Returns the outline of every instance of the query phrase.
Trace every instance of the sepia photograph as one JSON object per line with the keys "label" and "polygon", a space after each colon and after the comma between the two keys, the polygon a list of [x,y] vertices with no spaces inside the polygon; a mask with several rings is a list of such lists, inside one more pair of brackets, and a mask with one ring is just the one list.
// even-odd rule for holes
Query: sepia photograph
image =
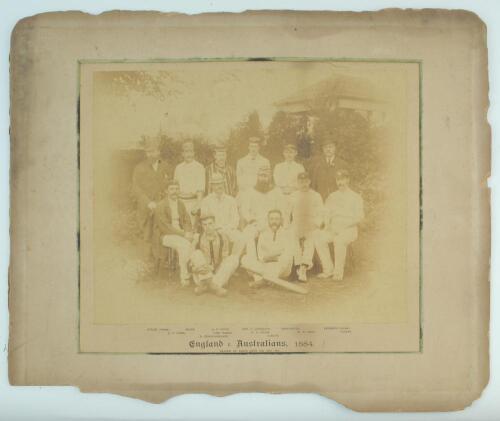
{"label": "sepia photograph", "polygon": [[[141,329],[147,337],[156,336],[153,346],[139,348],[144,352],[251,352],[420,351],[419,174],[420,64],[416,62],[372,62],[368,60],[218,59],[151,62],[82,62],[80,70],[80,158],[81,322],[90,328],[82,328],[82,350],[131,351],[132,336],[96,348],[92,344],[113,327]],[[94,337],[89,331],[100,327],[106,329]]]}
{"label": "sepia photograph", "polygon": [[9,60],[10,102],[5,114],[10,144],[9,220],[10,254],[5,298],[4,399],[8,408],[42,412],[25,402],[39,400],[54,414],[96,415],[110,404],[109,417],[242,418],[327,419],[335,408],[347,417],[367,413],[452,411],[470,414],[491,401],[494,321],[490,316],[490,293],[495,264],[491,162],[492,151],[492,67],[489,16],[465,10],[393,9],[365,11],[281,10],[216,11],[211,3],[211,11],[135,10],[93,10],[24,14],[11,21]]}

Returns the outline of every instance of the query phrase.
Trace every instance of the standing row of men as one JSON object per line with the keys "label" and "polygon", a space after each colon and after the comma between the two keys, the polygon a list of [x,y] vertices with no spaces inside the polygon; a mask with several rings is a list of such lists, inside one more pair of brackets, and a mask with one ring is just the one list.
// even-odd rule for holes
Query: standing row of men
{"label": "standing row of men", "polygon": [[[259,138],[249,138],[248,155],[237,161],[236,172],[228,165],[226,151],[221,147],[214,149],[214,161],[206,167],[196,161],[193,142],[185,142],[182,147],[183,162],[177,165],[172,174],[167,164],[161,160],[157,140],[149,138],[146,147],[146,159],[135,167],[133,178],[133,192],[137,200],[137,217],[142,230],[147,255],[151,254],[160,262],[168,247],[177,250],[182,285],[189,285],[191,277],[196,285],[195,291],[201,293],[209,287],[219,295],[225,295],[227,282],[240,264],[253,275],[253,287],[263,284],[267,280],[287,277],[295,266],[299,281],[307,282],[307,272],[312,266],[313,253],[317,251],[323,271],[318,277],[342,279],[347,245],[357,238],[357,226],[363,217],[363,202],[360,196],[349,188],[349,176],[344,162],[335,156],[335,143],[327,140],[322,146],[323,155],[312,161],[308,172],[296,160],[297,150],[294,144],[285,145],[283,153],[284,160],[271,171],[269,160],[261,155]],[[334,243],[335,265],[331,257],[329,243]],[[195,227],[201,222],[201,234]]]}

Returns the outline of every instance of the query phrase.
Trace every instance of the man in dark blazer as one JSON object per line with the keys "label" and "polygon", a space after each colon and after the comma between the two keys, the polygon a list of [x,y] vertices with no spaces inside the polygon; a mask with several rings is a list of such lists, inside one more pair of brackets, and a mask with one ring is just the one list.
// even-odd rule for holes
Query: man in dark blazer
{"label": "man in dark blazer", "polygon": [[144,143],[146,158],[136,165],[133,172],[132,181],[132,193],[136,201],[137,207],[136,215],[138,224],[141,231],[141,236],[144,242],[144,252],[146,260],[149,260],[151,256],[151,245],[153,229],[153,213],[158,203],[165,195],[168,180],[171,178],[171,169],[167,162],[161,159],[160,154],[158,138],[145,138]]}
{"label": "man in dark blazer", "polygon": [[311,188],[319,193],[324,200],[328,197],[330,193],[337,190],[336,177],[336,172],[340,169],[347,169],[347,165],[345,161],[339,158],[336,154],[336,146],[332,138],[327,138],[322,143],[322,153],[318,156],[314,157],[307,166],[311,181]]}
{"label": "man in dark blazer", "polygon": [[178,198],[179,194],[179,183],[175,180],[170,180],[168,184],[166,197],[157,204],[154,213],[154,225],[153,244],[155,248],[155,258],[162,259],[165,255],[165,247],[174,249],[178,253],[181,284],[186,287],[190,282],[190,275],[188,271],[188,264],[193,248],[191,241],[193,240],[193,234],[191,220],[183,202]]}

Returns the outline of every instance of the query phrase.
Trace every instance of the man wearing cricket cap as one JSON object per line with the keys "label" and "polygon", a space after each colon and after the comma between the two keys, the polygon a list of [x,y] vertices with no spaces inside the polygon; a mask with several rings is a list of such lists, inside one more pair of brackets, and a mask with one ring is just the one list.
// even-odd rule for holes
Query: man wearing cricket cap
{"label": "man wearing cricket cap", "polygon": [[195,244],[195,248],[190,258],[190,262],[194,281],[196,285],[195,290],[195,294],[201,294],[209,290],[213,291],[217,295],[222,297],[227,294],[226,286],[229,280],[239,265],[239,256],[230,255],[230,242],[226,235],[216,230],[215,217],[213,214],[201,212],[201,218],[202,232]]}
{"label": "man wearing cricket cap", "polygon": [[259,154],[261,141],[259,137],[250,137],[248,143],[248,154],[244,157],[238,160],[236,170],[237,181],[239,193],[243,193],[253,188],[256,184],[259,168],[263,166],[270,166],[269,160],[261,155]]}
{"label": "man wearing cricket cap", "polygon": [[274,171],[274,182],[281,190],[285,195],[289,195],[297,190],[297,177],[300,173],[304,172],[304,168],[302,164],[296,162],[297,150],[297,146],[292,143],[286,143],[283,151],[284,161],[275,165]]}
{"label": "man wearing cricket cap", "polygon": [[298,190],[291,195],[291,229],[295,246],[295,264],[298,268],[297,272],[299,281],[307,282],[307,270],[311,269],[313,265],[312,261],[314,252],[314,235],[316,230],[320,229],[324,221],[324,214],[323,201],[320,194],[310,188],[311,181],[308,172],[302,172],[297,177]]}
{"label": "man wearing cricket cap", "polygon": [[[345,170],[339,170],[336,175],[336,183],[339,189],[330,194],[325,202],[325,228],[315,232],[315,245],[321,264],[323,271],[319,276],[321,278],[329,278],[333,277],[334,280],[342,280],[344,275],[344,268],[347,248],[349,244],[356,240],[358,235],[358,224],[364,219],[363,198],[349,187],[349,173]],[[333,243],[334,249],[334,264],[332,261],[328,245],[329,243]]]}
{"label": "man wearing cricket cap", "polygon": [[235,197],[237,193],[236,172],[227,162],[227,148],[223,145],[216,145],[213,150],[214,158],[213,162],[206,167],[206,195],[212,193],[212,178],[218,175],[222,177],[224,192],[228,195]]}
{"label": "man wearing cricket cap", "polygon": [[136,212],[138,224],[141,230],[141,235],[144,242],[144,255],[146,260],[150,260],[152,253],[153,213],[158,203],[165,195],[167,183],[171,177],[171,169],[167,162],[160,157],[160,137],[144,137],[142,142],[144,147],[145,155],[145,159],[138,163],[134,169],[132,177],[132,192],[137,204],[137,212]]}

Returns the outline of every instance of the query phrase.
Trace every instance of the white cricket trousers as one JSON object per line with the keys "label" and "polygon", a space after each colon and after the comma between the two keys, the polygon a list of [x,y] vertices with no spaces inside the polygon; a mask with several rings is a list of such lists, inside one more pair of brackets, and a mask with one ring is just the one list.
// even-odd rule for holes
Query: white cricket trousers
{"label": "white cricket trousers", "polygon": [[178,253],[180,274],[181,280],[189,279],[190,275],[188,271],[188,262],[190,258],[192,251],[192,244],[185,238],[181,236],[177,235],[165,235],[162,239],[163,246],[168,247],[174,249]]}
{"label": "white cricket trousers", "polygon": [[[357,238],[357,227],[352,227],[343,230],[336,234],[334,234],[327,230],[317,230],[315,233],[315,246],[321,265],[323,272],[328,273],[334,273],[342,278],[344,273],[344,269],[346,256],[347,246]],[[329,247],[329,243],[333,243],[334,247],[335,268],[332,261]]]}

